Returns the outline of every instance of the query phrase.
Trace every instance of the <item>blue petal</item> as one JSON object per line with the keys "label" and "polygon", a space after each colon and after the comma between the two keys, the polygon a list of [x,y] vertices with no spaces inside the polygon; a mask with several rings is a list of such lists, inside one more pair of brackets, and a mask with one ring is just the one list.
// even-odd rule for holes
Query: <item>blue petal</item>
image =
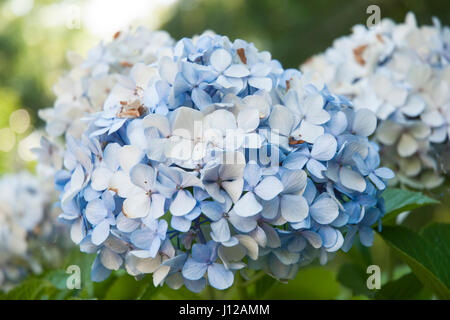
{"label": "blue petal", "polygon": [[316,139],[314,142],[311,152],[311,156],[316,159],[320,161],[327,161],[332,159],[336,153],[337,146],[337,142],[336,140],[332,135],[328,134],[324,134]]}
{"label": "blue petal", "polygon": [[243,217],[248,217],[253,216],[259,213],[262,209],[262,208],[261,204],[257,201],[255,196],[253,192],[248,192],[242,196],[240,200],[236,203],[234,207],[234,211],[239,215]]}
{"label": "blue petal", "polygon": [[282,215],[285,220],[289,222],[299,222],[305,219],[308,215],[309,209],[308,204],[305,198],[300,195],[294,195],[289,194],[281,196],[281,202],[280,206]]}
{"label": "blue petal", "polygon": [[182,216],[188,213],[194,208],[196,204],[196,200],[195,200],[190,192],[186,190],[182,189],[177,192],[177,194],[175,198],[170,205],[169,209],[172,215],[178,216]]}
{"label": "blue petal", "polygon": [[206,284],[206,279],[204,278],[202,278],[198,280],[194,280],[184,279],[184,283],[186,287],[186,288],[195,293],[199,293],[200,292],[205,288]]}
{"label": "blue petal", "polygon": [[320,195],[310,207],[310,214],[314,220],[321,224],[328,224],[334,221],[338,216],[339,212],[339,208],[336,202],[332,198],[325,194]]}
{"label": "blue petal", "polygon": [[105,241],[108,238],[110,230],[110,225],[108,221],[104,220],[96,226],[93,230],[91,237],[92,241],[95,245],[99,245]]}
{"label": "blue petal", "polygon": [[230,230],[228,225],[228,221],[224,218],[210,224],[210,226],[212,231],[211,236],[214,241],[219,242],[225,242],[229,240],[230,238]]}
{"label": "blue petal", "polygon": [[283,191],[283,185],[280,180],[273,176],[269,176],[265,178],[255,187],[254,192],[262,199],[267,201],[272,199],[276,197],[277,195]]}
{"label": "blue petal", "polygon": [[111,270],[108,269],[103,266],[100,261],[100,256],[97,256],[92,266],[91,273],[91,280],[95,282],[101,282],[107,279],[111,273]]}
{"label": "blue petal", "polygon": [[198,280],[203,277],[208,267],[206,263],[200,262],[197,261],[191,258],[186,261],[186,262],[183,267],[182,272],[183,277],[189,280]]}
{"label": "blue petal", "polygon": [[226,269],[222,264],[214,263],[208,267],[208,280],[211,286],[212,286],[217,289],[222,290],[229,288],[233,284],[234,280],[234,275],[231,271]]}

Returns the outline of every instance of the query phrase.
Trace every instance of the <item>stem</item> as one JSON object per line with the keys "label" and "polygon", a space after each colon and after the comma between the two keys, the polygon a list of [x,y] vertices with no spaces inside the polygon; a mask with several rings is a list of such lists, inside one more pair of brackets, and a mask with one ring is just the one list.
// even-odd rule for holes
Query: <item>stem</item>
{"label": "stem", "polygon": [[[247,290],[247,285],[246,285],[242,276],[240,273],[237,273],[237,287],[239,295],[239,298],[242,300],[248,300],[249,298],[249,296]],[[248,280],[247,282],[249,282]]]}
{"label": "stem", "polygon": [[211,285],[207,284],[207,290],[208,296],[208,300],[216,300],[216,296],[215,291],[213,287]]}
{"label": "stem", "polygon": [[257,272],[253,278],[249,280],[242,283],[243,286],[247,287],[258,281],[260,279],[264,277],[265,275],[264,271],[261,270]]}

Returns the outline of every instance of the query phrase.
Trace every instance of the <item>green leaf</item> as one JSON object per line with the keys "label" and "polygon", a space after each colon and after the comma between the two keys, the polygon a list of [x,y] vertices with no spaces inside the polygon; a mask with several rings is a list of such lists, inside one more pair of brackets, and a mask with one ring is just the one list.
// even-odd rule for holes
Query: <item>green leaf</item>
{"label": "green leaf", "polygon": [[423,289],[423,285],[417,278],[413,273],[409,273],[396,280],[391,281],[382,286],[382,288],[375,294],[375,299],[380,300],[405,300],[416,299],[422,290]]}
{"label": "green leaf", "polygon": [[48,280],[35,278],[31,278],[24,281],[19,285],[10,291],[7,295],[7,299],[12,300],[31,300],[48,299],[49,295],[51,295],[56,289]]}
{"label": "green leaf", "polygon": [[260,279],[255,283],[255,287],[254,298],[257,299],[263,298],[267,295],[270,290],[276,286],[281,283],[279,281],[267,275],[266,275]]}
{"label": "green leaf", "polygon": [[413,209],[432,204],[438,204],[438,201],[423,194],[418,192],[394,188],[389,188],[384,191],[382,195],[385,201],[386,214],[383,219],[383,223],[389,221],[393,219],[398,215],[403,212],[413,210]]}
{"label": "green leaf", "polygon": [[277,286],[269,291],[266,297],[268,299],[316,299],[320,300],[325,299],[335,299],[339,293],[339,284],[336,279],[336,275],[333,271],[323,267],[307,267],[309,268],[300,269],[295,279],[291,280],[286,284],[281,283]]}
{"label": "green leaf", "polygon": [[56,288],[60,290],[64,290],[67,289],[66,286],[66,282],[69,275],[65,271],[61,270],[51,270],[49,271],[43,275],[43,278],[47,280]]}
{"label": "green leaf", "polygon": [[138,296],[141,291],[141,286],[145,284],[146,280],[148,282],[148,279],[144,280],[138,281],[133,277],[125,273],[124,275],[117,277],[115,281],[111,285],[108,289],[103,299],[108,300],[121,300],[134,299]]}
{"label": "green leaf", "polygon": [[450,224],[433,224],[423,229],[422,236],[404,227],[398,226],[385,226],[380,234],[388,245],[392,247],[397,254],[406,262],[420,281],[441,299],[450,299],[450,256],[447,248],[450,243]]}
{"label": "green leaf", "polygon": [[[75,290],[70,290],[72,295],[84,299],[91,299],[95,298],[94,293],[94,284],[91,280],[91,267],[95,258],[96,254],[88,254],[81,252],[79,248],[74,248],[67,257],[64,266],[64,273],[70,265],[75,265],[80,268],[81,276],[81,290],[73,289]],[[69,276],[69,274],[66,275]]]}
{"label": "green leaf", "polygon": [[152,281],[148,281],[148,284],[143,288],[142,293],[138,295],[137,299],[140,300],[150,300],[156,295],[160,288],[161,287],[156,287],[154,286]]}
{"label": "green leaf", "polygon": [[360,266],[355,264],[349,263],[345,263],[340,268],[337,276],[337,280],[343,285],[348,288],[352,290],[354,296],[361,295],[365,295],[369,297],[373,296],[373,291],[368,289],[367,285],[367,281],[368,275],[364,269]]}

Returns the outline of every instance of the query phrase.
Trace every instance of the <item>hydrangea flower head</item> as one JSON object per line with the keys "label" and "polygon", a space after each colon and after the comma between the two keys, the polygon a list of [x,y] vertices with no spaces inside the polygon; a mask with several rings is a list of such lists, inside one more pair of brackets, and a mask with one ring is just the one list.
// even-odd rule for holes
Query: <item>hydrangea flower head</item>
{"label": "hydrangea flower head", "polygon": [[90,116],[88,128],[79,139],[68,136],[63,168],[56,176],[56,186],[60,191],[61,219],[71,224],[71,237],[83,251],[98,253],[92,269],[92,279],[102,281],[114,270],[125,268],[130,275],[152,274],[155,286],[165,284],[175,289],[185,286],[191,291],[199,292],[208,284],[220,290],[232,286],[236,272],[261,269],[279,279],[293,278],[299,266],[318,256],[324,264],[328,253],[350,248],[357,234],[366,246],[373,242],[372,225],[384,215],[381,192],[393,174],[389,169],[379,168],[378,147],[367,140],[376,128],[377,117],[369,110],[353,111],[347,99],[317,88],[309,78],[294,70],[286,70],[267,52],[259,52],[253,44],[209,33],[191,39],[186,38],[177,42],[170,53],[160,57],[156,63],[135,63],[129,74],[114,85],[101,111]]}
{"label": "hydrangea flower head", "polygon": [[57,81],[53,89],[56,96],[56,100],[53,107],[40,110],[39,115],[46,123],[46,131],[50,136],[55,137],[68,133],[78,138],[86,130],[86,125],[82,118],[89,114],[96,112],[102,109],[105,100],[113,86],[119,81],[121,75],[127,75],[134,64],[138,62],[151,63],[166,52],[173,45],[173,41],[167,33],[162,31],[154,32],[142,27],[133,32],[116,32],[113,41],[106,43],[102,42],[90,50],[86,59],[73,52],[68,53],[67,58],[72,69]]}
{"label": "hydrangea flower head", "polygon": [[337,39],[324,53],[314,57],[305,63],[301,69],[307,72],[315,71],[323,75],[327,87],[334,92],[351,98],[357,111],[362,108],[373,110],[379,120],[378,129],[374,137],[375,141],[380,144],[383,164],[398,172],[397,178],[403,184],[417,189],[434,188],[443,183],[450,149],[450,117],[450,28],[441,26],[438,20],[434,19],[434,25],[418,27],[414,15],[409,12],[404,23],[396,24],[388,19],[384,19],[378,24],[370,28],[359,25],[355,26],[351,35]]}
{"label": "hydrangea flower head", "polygon": [[0,289],[4,291],[8,290],[24,276],[29,269],[36,270],[37,266],[30,255],[29,248],[29,237],[38,232],[37,229],[44,218],[45,214],[44,207],[46,203],[46,199],[44,194],[40,187],[39,180],[29,173],[24,171],[17,174],[10,174],[2,176],[0,180]]}

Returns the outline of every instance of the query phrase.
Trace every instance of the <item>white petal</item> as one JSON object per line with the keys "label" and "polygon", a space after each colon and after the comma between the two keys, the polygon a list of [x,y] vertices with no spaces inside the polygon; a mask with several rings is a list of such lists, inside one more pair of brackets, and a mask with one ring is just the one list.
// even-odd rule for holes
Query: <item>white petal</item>
{"label": "white petal", "polygon": [[375,131],[377,124],[377,119],[374,113],[368,109],[359,109],[358,111],[357,109],[353,122],[353,131],[358,135],[365,136],[365,137],[369,136]]}
{"label": "white petal", "polygon": [[416,140],[410,135],[405,133],[401,137],[399,143],[398,141],[397,150],[398,152],[401,157],[408,157],[414,154],[418,149],[418,144]]}
{"label": "white petal", "polygon": [[147,216],[150,210],[150,197],[146,193],[142,192],[133,195],[125,200],[123,204],[123,208],[122,211],[125,216],[132,219],[137,218],[141,218]]}
{"label": "white petal", "polygon": [[339,172],[339,177],[341,181],[342,185],[351,190],[354,190],[359,192],[363,192],[366,188],[366,182],[364,178],[357,172],[352,170],[352,169],[346,167],[342,167]]}

